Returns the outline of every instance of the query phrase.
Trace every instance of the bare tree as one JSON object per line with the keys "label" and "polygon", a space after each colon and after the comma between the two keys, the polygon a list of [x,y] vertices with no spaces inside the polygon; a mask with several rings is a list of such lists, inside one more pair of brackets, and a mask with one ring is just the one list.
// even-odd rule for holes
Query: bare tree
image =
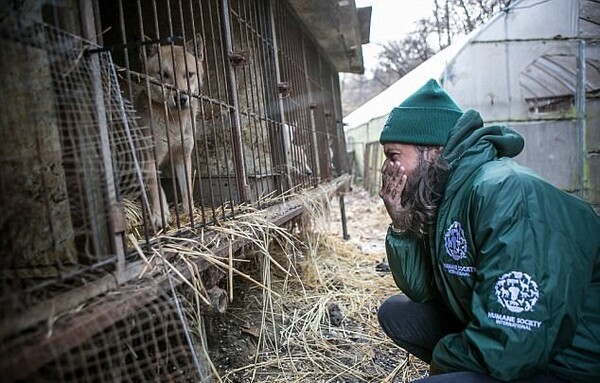
{"label": "bare tree", "polygon": [[435,33],[438,35],[439,48],[442,49],[451,44],[454,38],[458,36],[467,34],[490,19],[494,15],[502,11],[508,7],[512,0],[434,0],[434,6],[433,23],[436,27]]}
{"label": "bare tree", "polygon": [[384,44],[378,57],[380,62],[377,67],[373,69],[374,79],[368,82],[364,78],[360,80],[352,76],[344,76],[343,85],[344,112],[348,112],[365,102],[402,77],[440,50],[450,45],[456,37],[467,34],[486,22],[494,15],[506,9],[510,4],[512,0],[434,0],[434,4],[432,17],[428,19],[422,19],[416,22],[414,30],[405,37]]}
{"label": "bare tree", "polygon": [[[342,74],[341,91],[343,96],[342,103],[342,111],[344,115],[347,115],[365,102],[378,94],[393,82],[393,81],[383,84],[379,81],[375,81],[363,75],[353,74]],[[376,69],[377,71],[381,69]]]}
{"label": "bare tree", "polygon": [[417,22],[414,32],[399,40],[391,41],[382,46],[382,50],[378,57],[380,61],[378,66],[385,72],[394,72],[399,78],[405,75],[426,60],[435,54],[435,50],[429,45],[428,39],[435,29],[434,25],[429,20],[423,19]]}
{"label": "bare tree", "polygon": [[[503,10],[510,4],[511,0],[435,0],[432,19],[422,19],[416,22],[414,31],[404,38],[399,40],[391,41],[384,45],[382,51],[379,56],[380,62],[379,66],[385,71],[393,71],[401,77],[440,50],[450,45],[454,39],[458,36],[467,34],[490,19],[495,14]],[[437,41],[438,47],[431,46],[432,41]]]}

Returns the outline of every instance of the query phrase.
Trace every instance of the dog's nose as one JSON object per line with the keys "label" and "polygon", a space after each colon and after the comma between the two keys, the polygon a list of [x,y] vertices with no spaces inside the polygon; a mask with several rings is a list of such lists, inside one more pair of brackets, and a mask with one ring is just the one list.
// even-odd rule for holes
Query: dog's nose
{"label": "dog's nose", "polygon": [[188,105],[189,100],[189,96],[185,94],[179,94],[178,99],[178,103],[179,107],[184,108],[186,108]]}

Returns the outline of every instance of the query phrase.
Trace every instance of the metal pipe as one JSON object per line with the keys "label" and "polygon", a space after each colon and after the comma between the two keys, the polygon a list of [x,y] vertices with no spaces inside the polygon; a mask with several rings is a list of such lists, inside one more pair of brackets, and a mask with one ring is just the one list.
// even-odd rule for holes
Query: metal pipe
{"label": "metal pipe", "polygon": [[350,237],[349,233],[348,235],[347,222],[345,209],[344,194],[345,193],[340,193],[339,197],[339,201],[341,216],[342,229],[343,237],[344,240],[348,240]]}
{"label": "metal pipe", "polygon": [[[248,202],[249,186],[247,182],[246,172],[243,149],[240,114],[239,113],[239,101],[236,88],[237,80],[234,66],[228,60],[228,66],[229,70],[228,77],[229,83],[228,92],[232,102],[233,108],[230,112],[232,127],[232,141],[234,153],[233,158],[240,202]],[[221,5],[223,33],[226,41],[227,54],[233,53],[233,45],[231,33],[229,5],[229,0],[222,0]]]}
{"label": "metal pipe", "polygon": [[587,167],[588,163],[587,159],[586,120],[586,43],[583,39],[579,41],[578,49],[579,48],[577,84],[576,98],[577,118],[578,132],[579,156],[580,187],[579,196],[583,198],[586,193],[588,177],[588,171]]}
{"label": "metal pipe", "polygon": [[[279,55],[279,37],[277,31],[277,26],[275,22],[275,12],[273,8],[276,5],[272,2],[269,2],[269,19],[271,31],[272,47],[274,58],[274,65],[276,80],[276,84],[281,84],[284,80],[282,74],[282,70]],[[293,185],[291,178],[290,170],[287,164],[289,164],[291,159],[289,158],[286,150],[282,150],[280,161],[282,161],[287,177],[279,177],[278,184],[281,194],[285,191],[290,189]],[[284,105],[284,99],[281,93],[278,93],[278,97],[277,107],[280,115],[280,119],[283,127],[287,122],[287,118]],[[277,134],[275,140],[275,141],[280,143],[279,148],[283,148],[282,142],[284,141],[283,132],[283,128],[276,129]]]}

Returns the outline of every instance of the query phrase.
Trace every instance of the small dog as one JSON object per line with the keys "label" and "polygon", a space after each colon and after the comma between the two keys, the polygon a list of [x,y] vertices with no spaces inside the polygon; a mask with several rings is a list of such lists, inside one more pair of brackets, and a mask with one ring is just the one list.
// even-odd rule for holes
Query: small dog
{"label": "small dog", "polygon": [[[148,54],[145,71],[151,79],[149,89],[144,85],[136,98],[135,106],[140,116],[140,126],[147,126],[151,129],[155,144],[154,161],[150,161],[145,171],[149,188],[151,209],[151,219],[156,228],[161,228],[170,223],[171,219],[164,191],[158,179],[156,169],[168,158],[172,159],[185,213],[189,215],[192,202],[192,165],[191,156],[195,143],[193,124],[201,106],[198,100],[190,95],[198,93],[203,84],[203,46],[201,35],[185,43],[185,47],[175,45],[166,45],[147,50]],[[157,84],[154,79],[165,85]]]}

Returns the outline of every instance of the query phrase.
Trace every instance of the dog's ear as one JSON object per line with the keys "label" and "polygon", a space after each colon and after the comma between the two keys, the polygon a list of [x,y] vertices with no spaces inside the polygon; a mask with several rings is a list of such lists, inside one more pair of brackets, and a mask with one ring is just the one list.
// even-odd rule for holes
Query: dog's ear
{"label": "dog's ear", "polygon": [[198,59],[198,61],[203,61],[204,57],[204,45],[203,40],[201,34],[198,33],[192,38],[187,41],[185,47],[187,51],[195,55]]}
{"label": "dog's ear", "polygon": [[158,50],[159,43],[158,42],[154,43],[148,43],[152,41],[153,41],[150,37],[146,36],[145,35],[143,41],[145,42],[139,48],[139,59],[142,67],[145,71],[144,64],[144,48],[146,53],[146,58],[147,60],[157,54]]}

